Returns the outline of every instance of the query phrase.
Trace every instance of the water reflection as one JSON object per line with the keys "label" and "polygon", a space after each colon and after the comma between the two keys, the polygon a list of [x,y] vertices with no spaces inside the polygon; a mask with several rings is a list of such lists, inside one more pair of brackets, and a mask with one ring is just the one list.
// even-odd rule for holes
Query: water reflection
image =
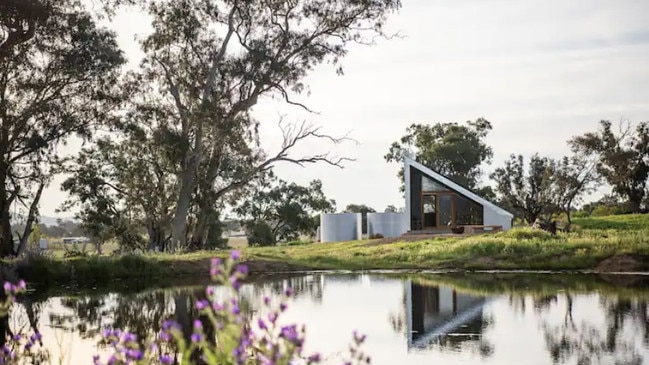
{"label": "water reflection", "polygon": [[[489,275],[467,276],[436,275],[401,277],[352,274],[315,274],[269,277],[242,287],[242,308],[250,317],[262,310],[261,302],[264,296],[292,287],[296,296],[286,321],[306,323],[309,334],[308,350],[322,350],[331,363],[340,363],[338,350],[345,350],[351,331],[356,329],[369,335],[366,351],[373,355],[373,364],[642,364],[649,361],[649,310],[646,305],[649,294],[646,278],[610,282],[611,278],[576,276],[517,276]],[[36,291],[22,297],[9,316],[0,321],[0,328],[7,336],[37,328],[42,332],[48,353],[43,354],[56,362],[64,356],[70,364],[88,363],[94,353],[105,351],[96,344],[100,331],[106,327],[117,327],[134,332],[142,339],[155,335],[163,319],[174,318],[182,325],[186,336],[190,335],[192,319],[199,315],[192,303],[205,297],[203,285],[162,290],[47,297]]]}
{"label": "water reflection", "polygon": [[426,286],[406,281],[406,302],[408,313],[408,321],[409,328],[407,334],[408,348],[429,349],[436,349],[456,351],[474,351],[485,357],[493,353],[493,345],[483,339],[482,333],[490,324],[490,320],[485,316],[484,309],[487,302],[487,297],[459,292],[452,287],[446,286]]}

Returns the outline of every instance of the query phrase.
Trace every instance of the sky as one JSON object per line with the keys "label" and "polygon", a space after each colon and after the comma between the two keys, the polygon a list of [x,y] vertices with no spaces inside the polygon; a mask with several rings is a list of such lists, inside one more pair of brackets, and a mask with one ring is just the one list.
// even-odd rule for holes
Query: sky
{"label": "sky", "polygon": [[[322,65],[307,77],[310,95],[299,95],[297,99],[319,113],[311,114],[270,99],[261,100],[252,112],[261,122],[261,143],[271,153],[279,148],[282,138],[277,123],[281,114],[287,122],[308,122],[335,136],[348,135],[359,142],[336,145],[315,139],[295,148],[294,156],[330,151],[336,155],[355,159],[341,169],[322,164],[299,167],[287,164],[277,165],[275,171],[281,178],[301,184],[320,178],[325,195],[335,200],[340,211],[349,203],[366,204],[381,212],[387,205],[404,206],[397,175],[400,165],[383,160],[392,142],[398,140],[411,123],[463,122],[483,117],[492,122],[493,128],[486,141],[494,150],[494,164],[484,167],[487,173],[500,166],[511,153],[529,156],[535,152],[558,159],[569,152],[565,142],[572,136],[597,129],[600,120],[641,122],[649,119],[649,0],[524,0],[404,0],[402,9],[388,20],[388,31],[403,37],[379,41],[373,46],[353,45],[342,63],[345,74],[338,77],[331,65]],[[118,41],[133,66],[142,55],[133,36],[146,34],[149,25],[141,13],[120,13],[112,25],[118,32]],[[60,190],[60,176],[46,191],[40,209],[44,216],[72,216],[72,212],[55,212],[66,197]],[[609,191],[603,186],[591,199]],[[68,152],[74,153],[74,143]]]}

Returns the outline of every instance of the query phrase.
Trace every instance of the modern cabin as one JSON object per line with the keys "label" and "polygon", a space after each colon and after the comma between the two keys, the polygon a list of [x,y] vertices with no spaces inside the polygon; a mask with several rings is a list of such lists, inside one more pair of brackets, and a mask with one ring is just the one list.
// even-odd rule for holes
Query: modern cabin
{"label": "modern cabin", "polygon": [[406,214],[409,219],[409,231],[447,231],[455,227],[465,227],[470,229],[489,230],[506,230],[511,228],[513,224],[513,214],[501,208],[454,182],[450,179],[419,163],[411,157],[405,156],[404,162]]}

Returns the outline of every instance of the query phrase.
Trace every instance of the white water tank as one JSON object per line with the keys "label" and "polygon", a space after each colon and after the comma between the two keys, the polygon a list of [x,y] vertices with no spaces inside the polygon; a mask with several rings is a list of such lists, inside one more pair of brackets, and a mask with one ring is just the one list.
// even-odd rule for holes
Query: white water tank
{"label": "white water tank", "polygon": [[367,213],[368,235],[371,237],[376,234],[381,234],[384,238],[392,237],[396,237],[400,236],[408,231],[408,221],[406,213],[398,213]]}
{"label": "white water tank", "polygon": [[39,239],[39,246],[41,250],[47,250],[48,248],[48,240],[44,238],[40,238],[42,239]]}
{"label": "white water tank", "polygon": [[320,214],[320,230],[321,242],[338,242],[343,241],[358,240],[362,239],[362,215],[359,213],[335,213],[331,214]]}

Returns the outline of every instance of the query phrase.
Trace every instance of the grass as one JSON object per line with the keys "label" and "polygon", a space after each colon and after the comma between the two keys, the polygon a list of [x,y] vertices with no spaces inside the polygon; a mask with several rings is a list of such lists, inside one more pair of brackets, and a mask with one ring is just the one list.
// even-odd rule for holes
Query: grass
{"label": "grass", "polygon": [[[251,272],[259,274],[300,269],[366,270],[371,269],[450,269],[473,270],[485,269],[536,270],[585,270],[596,269],[604,259],[626,255],[634,259],[638,265],[634,269],[649,270],[649,214],[574,219],[574,232],[553,236],[545,232],[526,228],[518,228],[503,232],[476,236],[435,238],[412,242],[383,243],[379,240],[370,240],[330,243],[297,244],[274,247],[250,247],[241,239],[230,244],[242,250],[243,256],[250,266]],[[227,255],[226,251],[212,251],[177,255],[163,254],[129,255],[102,257],[95,256],[64,259],[56,255],[49,257],[37,257],[24,261],[10,263],[17,266],[21,276],[30,281],[79,285],[101,285],[111,282],[136,278],[140,282],[154,281],[160,278],[206,274],[209,268],[210,257]]]}

